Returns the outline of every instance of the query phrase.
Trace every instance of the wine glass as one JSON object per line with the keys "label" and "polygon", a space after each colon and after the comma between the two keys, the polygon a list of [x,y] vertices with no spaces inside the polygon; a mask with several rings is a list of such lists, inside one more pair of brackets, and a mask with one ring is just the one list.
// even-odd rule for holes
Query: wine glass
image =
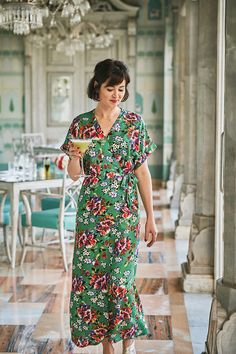
{"label": "wine glass", "polygon": [[85,139],[73,138],[75,139],[70,139],[74,146],[80,149],[81,154],[82,152],[81,161],[81,172],[80,176],[83,177],[87,177],[87,175],[85,175],[84,169],[84,165],[83,156],[84,154],[88,149],[93,140],[94,139]]}

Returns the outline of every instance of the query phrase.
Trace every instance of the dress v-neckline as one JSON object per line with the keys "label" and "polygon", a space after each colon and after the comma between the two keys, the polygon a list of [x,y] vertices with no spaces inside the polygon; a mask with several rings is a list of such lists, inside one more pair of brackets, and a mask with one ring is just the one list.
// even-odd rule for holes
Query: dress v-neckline
{"label": "dress v-neckline", "polygon": [[120,112],[119,114],[113,123],[111,127],[106,135],[105,134],[95,114],[95,109],[93,109],[93,118],[94,120],[97,124],[100,130],[104,137],[105,138],[107,138],[109,136],[115,125],[119,120],[122,114],[123,110],[120,106],[119,109],[120,107]]}

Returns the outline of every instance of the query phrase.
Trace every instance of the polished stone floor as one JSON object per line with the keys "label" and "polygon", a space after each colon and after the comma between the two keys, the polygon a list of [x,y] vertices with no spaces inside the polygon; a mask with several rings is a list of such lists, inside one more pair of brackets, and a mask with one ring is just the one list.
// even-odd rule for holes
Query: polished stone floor
{"label": "polished stone floor", "polygon": [[[0,270],[0,353],[8,353],[43,354],[80,353],[97,354],[102,353],[101,345],[84,348],[75,348],[70,341],[68,310],[71,272],[65,273],[62,266],[62,260],[58,250],[28,251],[23,268],[17,267],[13,270],[7,264],[3,249],[1,249]],[[197,294],[191,301],[191,294],[187,299],[182,291],[180,265],[187,253],[187,240],[175,241],[173,237],[174,223],[173,211],[169,208],[169,204],[164,190],[160,190],[153,193],[155,216],[159,231],[158,241],[149,249],[142,240],[140,246],[139,261],[136,278],[137,287],[139,291],[150,333],[148,339],[144,336],[136,339],[137,354],[151,353],[156,354],[193,354],[193,347],[204,350],[204,342],[206,334],[208,312],[203,313],[204,326],[195,325],[189,328],[188,312],[194,321],[194,305],[199,304]],[[199,327],[202,333],[198,335],[198,343],[192,344],[190,333],[193,333]],[[72,245],[68,245],[67,251],[71,263],[72,251]],[[117,354],[121,353],[121,342],[115,344]],[[207,312],[210,305],[210,298],[206,296]],[[20,246],[17,253],[18,261],[20,256]],[[142,209],[142,222],[145,214]],[[194,350],[195,354],[201,353]]]}

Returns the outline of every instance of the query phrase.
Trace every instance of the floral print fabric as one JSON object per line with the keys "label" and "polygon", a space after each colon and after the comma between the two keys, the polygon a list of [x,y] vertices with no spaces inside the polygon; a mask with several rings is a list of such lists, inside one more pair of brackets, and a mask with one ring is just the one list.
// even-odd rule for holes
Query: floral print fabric
{"label": "floral print fabric", "polygon": [[145,321],[142,307],[135,283],[139,241],[140,223],[139,207],[137,189],[137,178],[134,172],[156,148],[148,134],[143,120],[140,116],[134,113],[121,109],[120,115],[116,120],[107,136],[105,136],[92,110],[76,117],[73,121],[61,149],[67,153],[71,143],[70,138],[95,138],[84,156],[85,171],[89,176],[84,179],[78,202],[78,207],[72,273],[72,285],[70,303],[70,320],[72,340],[79,347],[98,344],[103,341],[105,337],[112,343],[125,339],[147,334],[148,330]]}

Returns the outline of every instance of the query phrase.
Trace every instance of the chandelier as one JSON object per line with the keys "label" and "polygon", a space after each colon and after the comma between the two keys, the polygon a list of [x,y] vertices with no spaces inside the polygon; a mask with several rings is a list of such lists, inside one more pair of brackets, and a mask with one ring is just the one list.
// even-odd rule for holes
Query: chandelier
{"label": "chandelier", "polygon": [[86,49],[96,48],[96,49],[109,47],[113,41],[113,35],[106,30],[105,26],[97,24],[90,22],[82,22],[72,29],[69,34],[64,39],[62,38],[59,39],[56,45],[56,51],[64,53],[68,55],[74,55],[76,51],[82,51]]}
{"label": "chandelier", "polygon": [[97,49],[102,48],[106,48],[112,45],[114,39],[113,34],[108,31],[104,25],[92,23],[93,22],[84,21],[77,25],[73,27],[68,27],[65,23],[61,21],[57,21],[55,26],[48,31],[46,30],[42,31],[42,30],[33,31],[28,37],[27,35],[27,40],[35,46],[39,48],[43,47],[47,44],[51,48],[56,50],[57,52],[61,52],[69,56],[73,56],[77,51],[83,51],[86,49],[96,48]]}
{"label": "chandelier", "polygon": [[2,0],[0,7],[0,28],[12,31],[14,34],[23,35],[27,35],[32,31],[44,27],[44,21],[46,18],[52,28],[56,24],[56,19],[59,15],[63,18],[69,19],[70,25],[73,26],[81,22],[82,17],[89,11],[90,7],[89,1],[85,0],[20,0]]}

